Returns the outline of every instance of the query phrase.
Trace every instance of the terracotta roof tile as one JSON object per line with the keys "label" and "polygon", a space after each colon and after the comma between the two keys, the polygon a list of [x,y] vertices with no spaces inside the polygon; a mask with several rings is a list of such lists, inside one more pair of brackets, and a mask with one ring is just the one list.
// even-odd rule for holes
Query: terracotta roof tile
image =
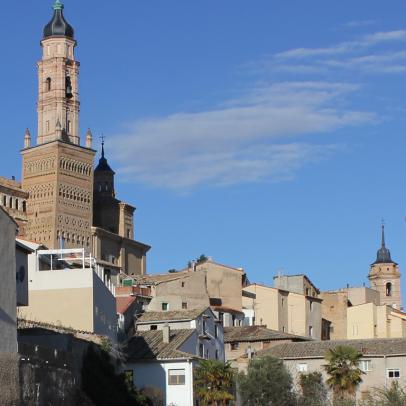
{"label": "terracotta roof tile", "polygon": [[116,297],[116,309],[117,313],[122,314],[124,314],[129,307],[136,301],[136,297],[132,296],[129,296],[125,297]]}
{"label": "terracotta roof tile", "polygon": [[336,347],[340,345],[344,345],[353,347],[363,354],[371,356],[374,355],[393,355],[406,354],[406,339],[402,338],[396,339],[374,339],[352,340],[318,341],[295,343],[290,343],[278,345],[268,350],[261,351],[257,353],[257,356],[262,356],[271,355],[278,358],[287,359],[314,358],[323,358],[328,350]]}
{"label": "terracotta roof tile", "polygon": [[191,336],[197,332],[193,329],[185,329],[181,330],[170,330],[170,343],[163,343],[163,331],[161,330],[145,331],[137,332],[130,340],[125,351],[127,356],[127,361],[147,360],[180,359],[199,358],[194,355],[177,349]]}
{"label": "terracotta roof tile", "polygon": [[149,311],[144,313],[138,318],[137,323],[163,322],[167,321],[184,320],[186,321],[193,320],[200,316],[208,307],[194,309],[188,310],[166,311]]}
{"label": "terracotta roof tile", "polygon": [[262,326],[243,326],[239,327],[230,327],[224,328],[224,342],[243,342],[266,341],[279,340],[302,341],[310,341],[310,339],[305,337],[298,336],[268,329]]}

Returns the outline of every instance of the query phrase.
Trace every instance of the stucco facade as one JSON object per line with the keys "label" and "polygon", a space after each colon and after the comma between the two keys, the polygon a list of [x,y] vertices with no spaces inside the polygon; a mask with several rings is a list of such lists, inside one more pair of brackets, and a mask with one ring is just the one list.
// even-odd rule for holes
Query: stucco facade
{"label": "stucco facade", "polygon": [[242,296],[244,308],[254,310],[255,314],[255,325],[263,325],[270,329],[278,331],[317,339],[321,339],[321,299],[258,284],[252,284],[243,288],[243,291],[251,294],[252,297]]}
{"label": "stucco facade", "polygon": [[406,337],[406,314],[392,308],[391,306],[383,305],[378,306],[374,303],[367,303],[360,305],[347,308],[347,339],[354,339],[379,338],[395,338]]}
{"label": "stucco facade", "polygon": [[[380,295],[378,291],[365,287],[349,287],[334,291],[321,292],[319,296],[322,300],[322,317],[331,322],[330,329],[330,339],[337,340],[351,338],[351,331],[347,332],[348,324],[347,312],[352,306],[356,306],[368,303],[372,303],[376,305],[380,305]],[[374,337],[369,335],[368,335],[368,337]]]}
{"label": "stucco facade", "polygon": [[17,337],[16,314],[16,258],[15,239],[17,232],[17,225],[4,210],[0,207],[0,228],[1,232],[0,245],[0,271],[1,275],[0,296],[0,329],[1,333],[0,348],[0,353],[17,353]]}
{"label": "stucco facade", "polygon": [[[62,267],[49,268],[48,262],[41,263],[41,256],[52,252],[55,263],[60,256],[79,255],[71,250],[58,251],[38,251],[29,256],[29,306],[19,308],[19,315],[23,319],[47,323],[107,336],[115,342],[117,338],[117,323],[116,306],[114,294],[114,287],[105,280],[104,271],[101,267],[95,267],[83,262],[83,266],[70,268],[62,263]],[[76,263],[80,260],[78,256]]]}
{"label": "stucco facade", "polygon": [[173,330],[190,329],[196,331],[197,338],[194,342],[195,347],[189,347],[187,351],[197,355],[202,358],[209,359],[216,359],[224,361],[225,357],[224,348],[224,328],[210,308],[193,311],[185,311],[167,312],[163,311],[159,312],[147,312],[140,316],[136,323],[136,331],[163,330],[166,325]]}
{"label": "stucco facade", "polygon": [[400,339],[372,339],[374,340],[328,341],[308,343],[297,343],[285,344],[273,347],[269,350],[261,352],[259,356],[271,355],[276,357],[282,359],[294,379],[295,386],[299,389],[299,379],[300,373],[317,371],[322,373],[324,380],[326,380],[327,376],[323,367],[326,362],[324,356],[328,349],[333,348],[338,345],[347,345],[352,346],[363,354],[360,364],[360,368],[366,373],[362,375],[362,382],[357,389],[356,395],[358,399],[363,399],[372,391],[376,388],[389,387],[393,381],[397,380],[402,387],[406,385],[406,351],[405,341]]}

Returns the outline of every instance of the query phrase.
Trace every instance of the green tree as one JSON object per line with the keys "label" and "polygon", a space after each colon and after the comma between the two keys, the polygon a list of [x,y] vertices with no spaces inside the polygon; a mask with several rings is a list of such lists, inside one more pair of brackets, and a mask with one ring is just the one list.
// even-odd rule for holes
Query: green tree
{"label": "green tree", "polygon": [[310,373],[306,373],[300,374],[299,378],[299,382],[301,389],[301,396],[298,401],[301,406],[324,406],[328,404],[327,390],[323,380],[321,372],[312,372]]}
{"label": "green tree", "polygon": [[357,387],[362,381],[362,374],[364,374],[359,367],[359,362],[362,354],[354,348],[350,346],[337,346],[326,353],[325,358],[329,363],[323,366],[329,376],[326,382],[333,391],[335,401],[350,399],[354,397]]}
{"label": "green tree", "polygon": [[227,405],[229,401],[234,400],[233,392],[234,382],[234,372],[229,363],[225,363],[215,360],[202,360],[195,369],[194,374],[194,382],[195,394],[203,406],[214,405],[214,406]]}
{"label": "green tree", "polygon": [[372,395],[370,395],[366,401],[361,404],[364,406],[406,406],[406,386],[404,389],[400,386],[398,381],[394,381],[389,388],[379,388],[375,389]]}
{"label": "green tree", "polygon": [[238,374],[238,390],[243,405],[248,406],[262,406],[266,405],[279,406],[290,406],[296,404],[294,394],[292,388],[292,378],[281,360],[267,356],[267,357],[251,360],[246,374],[242,373]]}
{"label": "green tree", "polygon": [[83,357],[82,376],[82,389],[85,395],[97,406],[144,406],[148,405],[148,399],[137,392],[128,381],[125,374],[117,374],[115,366],[109,353],[103,349],[90,345]]}
{"label": "green tree", "polygon": [[206,262],[208,259],[209,258],[205,255],[204,254],[200,255],[196,260],[196,263],[199,264]]}

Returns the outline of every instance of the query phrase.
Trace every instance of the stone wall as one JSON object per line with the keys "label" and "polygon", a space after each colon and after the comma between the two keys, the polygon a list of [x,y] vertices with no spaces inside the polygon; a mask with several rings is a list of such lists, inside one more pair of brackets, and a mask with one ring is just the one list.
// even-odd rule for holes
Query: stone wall
{"label": "stone wall", "polygon": [[0,406],[15,406],[19,404],[19,355],[17,354],[0,353]]}

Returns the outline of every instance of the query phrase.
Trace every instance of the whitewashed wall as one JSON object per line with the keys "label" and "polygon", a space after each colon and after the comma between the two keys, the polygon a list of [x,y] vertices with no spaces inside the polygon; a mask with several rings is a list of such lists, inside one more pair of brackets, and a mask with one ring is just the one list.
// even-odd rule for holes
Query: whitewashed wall
{"label": "whitewashed wall", "polygon": [[[176,361],[159,362],[148,362],[132,364],[128,364],[124,369],[133,371],[134,377],[133,381],[135,386],[139,389],[153,388],[160,391],[163,397],[164,405],[171,406],[193,406],[193,361],[185,361],[174,362]],[[168,385],[168,371],[171,369],[185,369],[185,385]]]}

